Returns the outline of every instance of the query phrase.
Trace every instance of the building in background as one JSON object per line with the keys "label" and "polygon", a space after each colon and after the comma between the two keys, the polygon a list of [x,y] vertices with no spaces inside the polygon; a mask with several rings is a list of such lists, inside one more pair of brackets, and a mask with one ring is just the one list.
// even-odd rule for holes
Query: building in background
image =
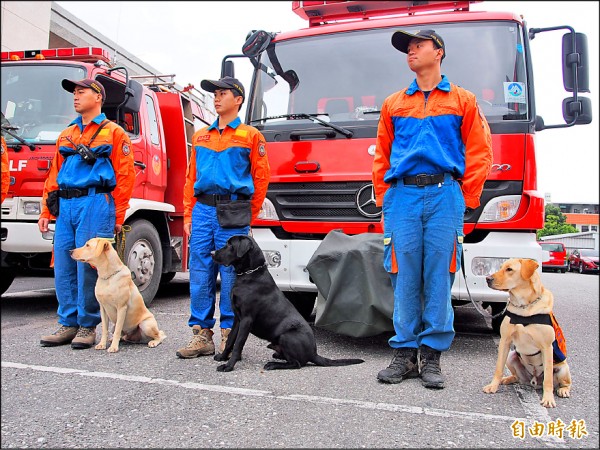
{"label": "building in background", "polygon": [[581,232],[598,232],[599,224],[599,204],[567,203],[553,203],[553,205],[558,206],[566,218],[566,223],[571,224]]}

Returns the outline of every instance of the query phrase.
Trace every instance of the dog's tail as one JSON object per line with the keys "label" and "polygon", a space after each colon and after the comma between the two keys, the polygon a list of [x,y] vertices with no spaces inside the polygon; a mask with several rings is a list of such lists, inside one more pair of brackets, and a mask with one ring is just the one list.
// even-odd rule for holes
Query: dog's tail
{"label": "dog's tail", "polygon": [[343,366],[348,365],[359,364],[365,361],[361,359],[331,359],[323,357],[317,354],[312,360],[311,362],[318,366],[323,366],[327,367],[336,366]]}

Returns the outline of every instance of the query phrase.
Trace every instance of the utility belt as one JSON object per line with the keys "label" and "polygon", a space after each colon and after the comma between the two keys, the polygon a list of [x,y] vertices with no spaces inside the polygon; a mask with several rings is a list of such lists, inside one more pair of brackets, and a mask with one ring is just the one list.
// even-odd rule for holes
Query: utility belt
{"label": "utility belt", "polygon": [[244,194],[200,194],[196,195],[197,201],[205,205],[216,207],[216,213],[219,224],[222,228],[242,228],[250,225],[251,219],[251,204],[250,197]]}
{"label": "utility belt", "polygon": [[104,193],[109,193],[113,191],[113,189],[104,187],[98,187],[94,188],[76,188],[60,189],[58,192],[58,197],[68,199],[77,198],[90,195]]}
{"label": "utility belt", "polygon": [[251,198],[244,194],[199,194],[195,196],[198,202],[210,206],[216,207],[218,203],[225,201],[236,200],[248,200]]}
{"label": "utility belt", "polygon": [[[443,173],[439,174],[419,174],[415,176],[403,177],[402,181],[404,185],[414,185],[419,187],[423,187],[429,185],[437,184],[454,179],[452,175],[448,173]],[[396,184],[394,181],[393,185]]]}

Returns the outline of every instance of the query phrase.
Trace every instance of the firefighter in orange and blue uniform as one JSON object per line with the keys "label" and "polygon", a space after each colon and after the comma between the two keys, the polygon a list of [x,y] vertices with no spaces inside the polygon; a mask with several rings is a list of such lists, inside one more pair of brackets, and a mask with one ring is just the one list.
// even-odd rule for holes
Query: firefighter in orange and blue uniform
{"label": "firefighter in orange and blue uniform", "polygon": [[[255,128],[241,123],[238,114],[245,97],[244,89],[240,81],[232,77],[225,77],[218,80],[202,80],[201,88],[214,94],[215,109],[219,116],[213,124],[196,132],[192,139],[192,148],[187,171],[184,189],[184,228],[190,236],[190,316],[188,324],[192,329],[192,338],[186,347],[177,350],[176,355],[181,358],[192,358],[216,353],[212,337],[215,323],[216,283],[217,271],[221,280],[219,303],[221,335],[220,353],[222,352],[233,323],[234,315],[231,306],[230,293],[236,275],[233,267],[220,266],[213,261],[211,252],[224,246],[232,235],[248,235],[250,222],[258,216],[268,188],[270,172],[264,136]],[[221,202],[249,200],[250,204],[247,223],[233,224],[233,228],[221,226],[217,212],[217,205]]]}
{"label": "firefighter in orange and blue uniform", "polygon": [[[96,80],[88,79],[73,81],[64,79],[61,86],[67,91],[73,93],[75,110],[80,114],[57,138],[57,150],[44,186],[42,208],[38,224],[41,232],[47,232],[49,220],[56,220],[53,255],[56,293],[59,305],[57,311],[60,328],[51,335],[43,336],[40,343],[43,347],[70,344],[73,349],[91,348],[95,341],[95,330],[101,319],[95,293],[97,271],[88,264],[73,260],[70,254],[73,249],[85,245],[86,241],[95,237],[114,238],[115,233],[120,232],[134,187],[135,177],[133,153],[129,137],[122,128],[107,119],[101,108],[106,96],[104,87]],[[85,145],[92,155],[81,150],[80,144]]]}
{"label": "firefighter in orange and blue uniform", "polygon": [[444,380],[440,365],[440,353],[449,349],[454,337],[451,291],[455,273],[459,270],[463,239],[463,219],[465,210],[479,207],[481,193],[492,163],[491,132],[473,93],[451,83],[441,72],[441,61],[446,55],[444,40],[433,30],[422,30],[414,34],[398,31],[392,35],[392,46],[406,54],[409,67],[417,76],[410,86],[387,97],[382,105],[373,168],[373,180],[377,205],[383,207],[384,240],[384,264],[391,277],[394,294],[393,322],[396,335],[389,339],[389,344],[394,350],[394,356],[389,367],[379,372],[377,378],[385,383],[398,383],[407,378],[419,377],[426,388],[444,388]]}

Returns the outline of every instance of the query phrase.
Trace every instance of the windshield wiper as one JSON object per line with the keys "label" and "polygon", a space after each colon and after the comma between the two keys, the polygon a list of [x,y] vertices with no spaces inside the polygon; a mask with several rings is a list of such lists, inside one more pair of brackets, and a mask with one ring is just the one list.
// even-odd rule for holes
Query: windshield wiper
{"label": "windshield wiper", "polygon": [[[30,148],[30,150],[34,150],[36,149],[35,145],[29,143],[19,136],[11,132],[10,130],[12,130],[19,129],[15,127],[3,126],[2,127],[2,131],[6,133],[16,139],[21,144],[26,146]],[[7,146],[11,146],[9,147],[15,146],[15,151],[17,146],[21,147],[18,145],[20,144],[7,144]]]}
{"label": "windshield wiper", "polygon": [[349,130],[344,128],[325,121],[319,118],[318,116],[323,115],[329,115],[325,113],[320,114],[296,113],[294,114],[287,114],[275,116],[270,116],[257,119],[250,121],[250,124],[258,122],[263,122],[268,120],[279,119],[284,118],[293,120],[298,119],[307,119],[314,120],[328,127],[329,127],[348,138],[350,138],[353,136],[353,132]]}

